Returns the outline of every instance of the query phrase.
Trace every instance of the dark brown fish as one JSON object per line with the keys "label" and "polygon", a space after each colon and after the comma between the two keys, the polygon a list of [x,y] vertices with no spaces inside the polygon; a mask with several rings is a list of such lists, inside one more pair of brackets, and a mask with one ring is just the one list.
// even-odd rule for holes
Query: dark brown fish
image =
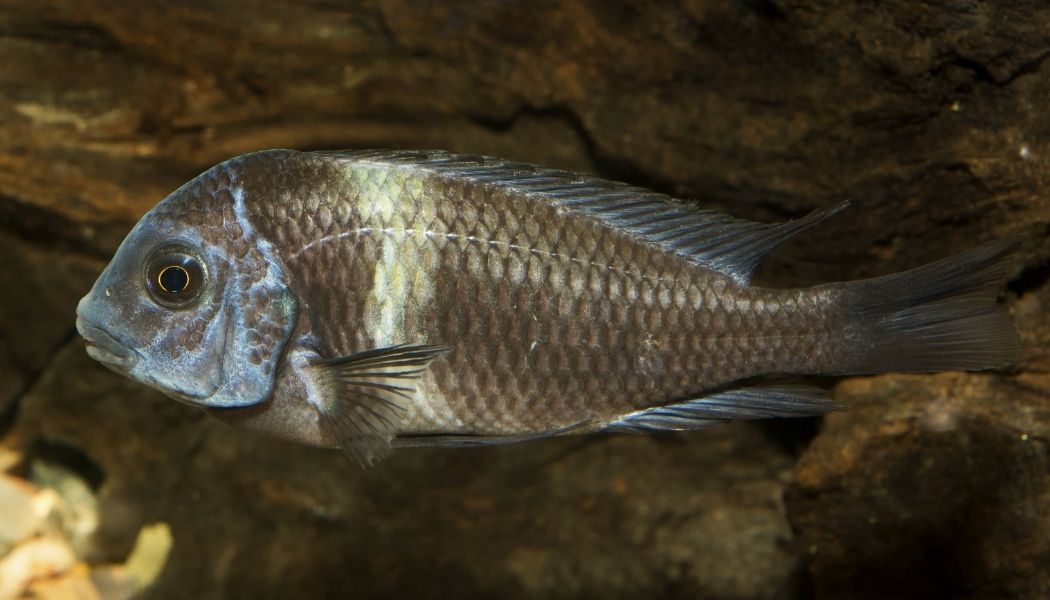
{"label": "dark brown fish", "polygon": [[784,224],[759,224],[685,206],[663,195],[617,183],[534,166],[440,152],[299,152],[275,149],[230,159],[187,183],[142,218],[78,309],[78,327],[89,343],[88,353],[108,366],[243,427],[314,445],[342,448],[365,463],[398,446],[506,442],[569,432],[687,430],[730,419],[817,415],[836,407],[818,389],[770,383],[770,377],[989,368],[1008,364],[1018,351],[1016,333],[995,305],[1011,243],[994,243],[908,272],[867,280],[797,289],[767,289],[748,284],[754,267],[779,243],[841,209],[842,204]]}

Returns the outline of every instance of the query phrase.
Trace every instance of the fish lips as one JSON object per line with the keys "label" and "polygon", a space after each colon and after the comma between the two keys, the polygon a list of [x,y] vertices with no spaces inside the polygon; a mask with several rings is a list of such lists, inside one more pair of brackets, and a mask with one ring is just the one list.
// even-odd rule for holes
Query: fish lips
{"label": "fish lips", "polygon": [[77,331],[85,341],[87,355],[109,368],[123,374],[128,374],[138,361],[138,354],[104,329],[78,316],[76,323]]}

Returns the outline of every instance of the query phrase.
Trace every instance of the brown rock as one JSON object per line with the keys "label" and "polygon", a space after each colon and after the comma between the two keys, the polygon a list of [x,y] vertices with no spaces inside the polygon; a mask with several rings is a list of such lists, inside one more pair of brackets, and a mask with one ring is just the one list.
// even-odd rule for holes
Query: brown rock
{"label": "brown rock", "polygon": [[1050,562],[1050,480],[1046,475],[1050,466],[1050,429],[1044,419],[1032,419],[1033,410],[1045,413],[1050,407],[1049,401],[997,376],[950,374],[924,377],[885,377],[852,381],[839,387],[839,397],[852,404],[851,412],[828,417],[824,430],[799,461],[787,498],[788,510],[817,585],[818,598],[1043,597],[1050,589],[1050,577],[1038,566]]}
{"label": "brown rock", "polygon": [[0,306],[0,416],[17,396],[23,393],[44,367],[53,353],[71,338],[70,320],[77,301],[90,286],[104,263],[77,253],[28,243],[0,230],[0,281],[9,283]]}

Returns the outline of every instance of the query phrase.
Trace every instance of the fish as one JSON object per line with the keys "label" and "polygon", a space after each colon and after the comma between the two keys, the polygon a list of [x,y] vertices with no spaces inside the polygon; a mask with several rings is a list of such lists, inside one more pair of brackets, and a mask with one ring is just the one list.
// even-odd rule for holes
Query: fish
{"label": "fish", "polygon": [[804,383],[802,377],[1001,368],[1016,360],[1019,336],[997,301],[1017,240],[994,241],[914,269],[874,278],[794,288],[752,286],[752,272],[777,245],[845,209],[846,201],[783,223],[754,223],[631,185],[546,167],[442,151],[391,150],[301,151],[277,149],[246,154],[218,163],[171,194],[140,218],[76,310],[76,325],[90,356],[105,366],[242,429],[314,446],[338,449],[367,466],[398,448],[487,445],[585,433],[689,431],[732,420],[818,416],[841,408],[822,387]]}

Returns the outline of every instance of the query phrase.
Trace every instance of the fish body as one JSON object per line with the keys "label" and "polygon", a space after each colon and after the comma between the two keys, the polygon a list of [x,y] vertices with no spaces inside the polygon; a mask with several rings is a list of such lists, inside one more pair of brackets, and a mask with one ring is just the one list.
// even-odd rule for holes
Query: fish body
{"label": "fish body", "polygon": [[836,206],[783,225],[753,223],[689,207],[654,192],[576,174],[494,159],[427,151],[302,152],[275,150],[241,156],[215,166],[169,196],[140,220],[78,309],[78,326],[93,357],[184,402],[199,405],[234,425],[313,445],[341,448],[362,462],[371,462],[395,446],[488,443],[568,433],[694,429],[729,419],[820,414],[836,408],[819,390],[764,382],[769,376],[826,375],[904,370],[981,369],[1009,363],[1017,349],[1016,333],[994,305],[1010,243],[991,244],[955,258],[884,278],[795,289],[750,286],[751,271],[776,244],[838,211]]}

